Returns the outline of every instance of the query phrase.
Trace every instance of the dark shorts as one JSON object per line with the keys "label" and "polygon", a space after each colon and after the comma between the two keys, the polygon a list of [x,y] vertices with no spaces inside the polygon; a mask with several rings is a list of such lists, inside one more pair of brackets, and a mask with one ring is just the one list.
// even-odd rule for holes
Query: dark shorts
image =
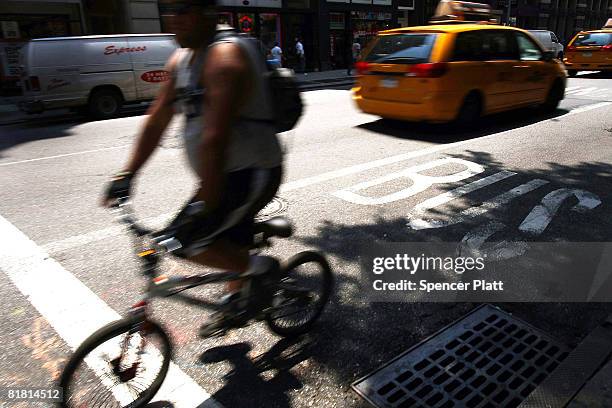
{"label": "dark shorts", "polygon": [[[180,257],[190,257],[202,252],[213,243],[220,239],[226,239],[230,242],[241,247],[250,247],[253,243],[253,229],[255,216],[273,199],[281,183],[282,175],[282,167],[267,169],[260,169],[252,168],[226,173],[226,178],[220,204],[217,209],[189,229],[187,233],[183,232],[179,239],[181,248],[172,253]],[[165,230],[160,233],[167,237],[173,237],[178,226],[184,223],[187,206],[196,200],[192,198]]]}

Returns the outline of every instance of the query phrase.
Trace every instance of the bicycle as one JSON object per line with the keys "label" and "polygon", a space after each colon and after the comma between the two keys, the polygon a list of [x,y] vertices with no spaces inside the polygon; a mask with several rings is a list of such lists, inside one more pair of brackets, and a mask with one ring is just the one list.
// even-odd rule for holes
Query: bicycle
{"label": "bicycle", "polygon": [[[271,246],[270,238],[289,238],[293,232],[290,222],[282,217],[275,217],[255,224],[255,239],[251,251],[271,265],[266,273],[244,278],[237,273],[225,272],[211,272],[202,274],[168,277],[158,272],[158,261],[167,253],[173,250],[171,245],[153,236],[153,232],[138,224],[129,201],[120,199],[116,207],[120,214],[119,220],[126,225],[133,236],[143,274],[148,280],[143,298],[131,307],[125,317],[104,326],[87,338],[73,353],[63,370],[59,380],[59,386],[63,391],[62,407],[120,406],[134,408],[143,406],[149,402],[159,390],[168,371],[172,352],[172,342],[161,324],[149,318],[148,307],[151,300],[157,297],[175,297],[189,304],[213,310],[222,310],[227,306],[182,293],[186,290],[207,284],[230,281],[239,277],[245,279],[245,284],[250,286],[247,305],[234,327],[241,327],[255,320],[264,320],[272,331],[285,337],[303,334],[309,330],[322,312],[330,296],[333,285],[333,277],[330,266],[322,254],[311,251],[300,252],[281,265],[275,258],[259,256],[261,249]],[[311,277],[305,281],[311,285],[303,286],[298,273],[304,265],[315,266],[320,276],[320,293],[313,292]],[[161,358],[161,363],[151,372],[146,371],[145,363],[151,363]],[[78,388],[79,384],[89,388],[82,391]],[[298,320],[294,319],[295,314],[304,316]],[[79,375],[80,366],[84,366],[84,372]],[[82,403],[84,398],[89,398],[88,402]],[[144,245],[150,240],[152,245]]]}

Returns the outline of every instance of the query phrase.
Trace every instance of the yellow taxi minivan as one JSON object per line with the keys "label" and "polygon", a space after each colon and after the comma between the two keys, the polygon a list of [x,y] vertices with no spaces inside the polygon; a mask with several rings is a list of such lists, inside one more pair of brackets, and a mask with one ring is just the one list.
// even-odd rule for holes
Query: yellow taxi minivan
{"label": "yellow taxi minivan", "polygon": [[578,71],[603,71],[612,72],[612,17],[601,30],[584,31],[580,32],[572,39],[567,48],[564,62],[570,76],[575,76]]}
{"label": "yellow taxi minivan", "polygon": [[364,51],[362,58],[356,65],[357,73],[356,84],[352,91],[353,100],[361,111],[385,118],[436,123],[453,122],[467,124],[477,120],[480,116],[525,106],[538,105],[549,111],[555,110],[564,97],[566,82],[566,73],[561,63],[549,52],[545,52],[534,37],[524,30],[489,23],[470,23],[466,21],[446,21],[459,15],[474,19],[481,18],[490,8],[485,4],[441,1],[454,7],[454,13],[436,14],[435,23],[425,26],[399,28],[381,32]]}

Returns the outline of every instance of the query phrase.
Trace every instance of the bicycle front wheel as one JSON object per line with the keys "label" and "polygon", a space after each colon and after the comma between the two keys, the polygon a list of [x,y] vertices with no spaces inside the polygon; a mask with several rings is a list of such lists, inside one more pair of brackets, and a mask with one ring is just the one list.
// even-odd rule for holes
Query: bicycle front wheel
{"label": "bicycle front wheel", "polygon": [[168,371],[172,350],[171,343],[166,333],[158,324],[151,321],[136,322],[132,319],[123,319],[111,323],[100,329],[83,342],[70,358],[62,373],[59,384],[63,391],[62,407],[87,407],[91,408],[102,407],[142,407],[152,399],[159,389]]}
{"label": "bicycle front wheel", "polygon": [[322,312],[331,294],[333,286],[333,275],[330,267],[325,257],[316,252],[306,251],[298,254],[287,261],[282,268],[282,278],[278,284],[272,303],[272,307],[266,314],[266,321],[270,329],[277,334],[287,337],[302,334],[309,330]]}

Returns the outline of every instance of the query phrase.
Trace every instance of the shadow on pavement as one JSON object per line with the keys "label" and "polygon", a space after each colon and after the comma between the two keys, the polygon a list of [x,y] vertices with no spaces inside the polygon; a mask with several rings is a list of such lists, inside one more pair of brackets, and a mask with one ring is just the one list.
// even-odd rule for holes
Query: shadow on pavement
{"label": "shadow on pavement", "polygon": [[[73,114],[54,117],[46,117],[38,118],[32,117],[32,119],[21,123],[10,125],[0,125],[0,130],[3,134],[0,138],[0,152],[13,147],[22,144],[40,140],[52,139],[56,139],[71,135],[70,129],[74,127],[86,123],[97,122],[82,115]],[[147,107],[137,108],[127,110],[118,116],[120,118],[144,115]]]}
{"label": "shadow on pavement", "polygon": [[[232,370],[224,377],[225,383],[223,387],[211,396],[225,406],[243,406],[288,408],[292,406],[287,391],[302,389],[303,383],[289,370],[298,364],[310,358],[315,345],[309,337],[304,337],[295,339],[282,339],[266,352],[252,361],[247,354],[251,351],[251,346],[246,343],[238,343],[226,346],[221,346],[210,349],[201,355],[200,362],[204,364],[216,363],[226,361],[232,366]],[[264,376],[264,372],[272,375]]]}
{"label": "shadow on pavement", "polygon": [[[529,239],[519,235],[516,228],[525,215],[549,192],[559,188],[582,188],[598,194],[603,204],[588,213],[580,214],[569,210],[578,202],[573,198],[566,200],[559,210],[558,214],[544,234],[533,240],[544,242],[560,240],[575,241],[612,241],[612,219],[608,216],[612,211],[612,165],[605,163],[581,163],[571,166],[549,162],[545,168],[524,171],[505,168],[486,152],[469,152],[459,157],[485,165],[488,174],[503,170],[512,170],[518,173],[495,191],[488,189],[476,199],[465,199],[463,204],[452,204],[432,212],[432,216],[451,217],[470,205],[478,204],[529,180],[536,178],[547,179],[549,184],[514,201],[509,205],[494,209],[481,216],[460,224],[444,228],[417,231],[408,229],[406,216],[386,218],[379,216],[353,224],[344,224],[328,221],[319,225],[316,234],[299,239],[305,244],[327,254],[334,264],[351,265],[358,271],[356,275],[334,267],[337,281],[334,298],[314,334],[319,338],[311,358],[326,369],[335,382],[348,386],[352,382],[463,315],[477,305],[473,303],[369,303],[365,297],[358,260],[360,249],[374,242],[403,242],[460,241],[465,233],[489,220],[501,221],[512,227],[491,240],[510,238]],[[612,303],[500,303],[499,306],[559,338],[562,342],[574,346],[612,311]],[[458,185],[454,184],[444,188],[448,191]],[[458,184],[463,185],[473,179],[467,179]],[[346,406],[355,406],[347,402]]]}
{"label": "shadow on pavement", "polygon": [[403,139],[420,140],[438,143],[448,143],[476,138],[523,127],[567,114],[567,110],[559,109],[552,113],[545,114],[531,108],[517,110],[483,117],[472,129],[462,129],[452,124],[432,124],[385,119],[381,119],[363,124],[357,126],[369,131]]}

